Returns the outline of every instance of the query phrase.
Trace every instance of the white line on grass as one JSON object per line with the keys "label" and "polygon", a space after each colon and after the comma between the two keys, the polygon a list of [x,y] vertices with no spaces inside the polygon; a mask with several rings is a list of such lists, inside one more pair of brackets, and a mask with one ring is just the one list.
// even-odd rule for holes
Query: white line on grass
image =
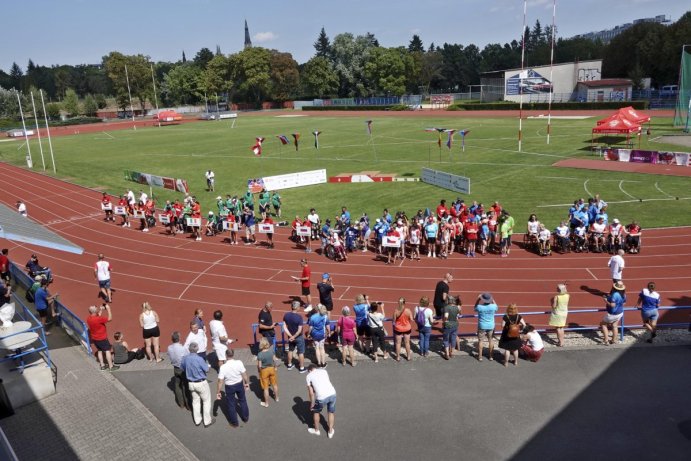
{"label": "white line on grass", "polygon": [[589,183],[589,179],[586,179],[583,184],[584,189],[586,193],[589,197],[592,197],[594,195],[588,190],[587,185],[588,181]]}
{"label": "white line on grass", "polygon": [[[616,204],[631,203],[642,202],[659,201],[682,200],[691,200],[691,197],[682,197],[678,198],[669,196],[669,198],[661,198],[639,199],[632,200],[612,201],[608,201],[607,204]],[[535,206],[538,208],[561,207],[567,206],[571,206],[573,203],[568,203],[566,204],[559,204],[541,205]]]}
{"label": "white line on grass", "polygon": [[619,183],[619,189],[626,195],[634,199],[636,199],[636,197],[630,194],[623,189],[623,185],[624,181],[622,179]]}
{"label": "white line on grass", "polygon": [[115,139],[112,135],[105,131],[103,131],[101,132],[112,139]]}
{"label": "white line on grass", "polygon": [[668,197],[672,198],[673,196],[667,193],[660,188],[657,182],[656,181],[654,185],[657,190]]}

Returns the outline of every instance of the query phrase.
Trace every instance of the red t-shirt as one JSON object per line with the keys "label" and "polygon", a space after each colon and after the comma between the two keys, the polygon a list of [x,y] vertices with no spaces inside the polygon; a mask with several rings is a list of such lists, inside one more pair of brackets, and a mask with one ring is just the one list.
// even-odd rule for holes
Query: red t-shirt
{"label": "red t-shirt", "polygon": [[200,218],[201,216],[201,207],[199,203],[195,203],[192,207],[192,215],[190,215],[194,218]]}
{"label": "red t-shirt", "polygon": [[443,205],[439,204],[441,205],[437,206],[436,211],[437,217],[441,218],[444,214],[445,213],[447,213],[447,208]]}
{"label": "red t-shirt", "polygon": [[301,281],[301,286],[304,288],[308,288],[310,287],[310,283],[311,271],[310,267],[306,265],[303,268],[301,276],[301,279],[307,279]]}
{"label": "red t-shirt", "polygon": [[9,262],[8,258],[4,255],[0,253],[0,272],[5,272],[9,271]]}
{"label": "red t-shirt", "polygon": [[106,205],[111,203],[111,201],[110,197],[106,196],[102,198],[102,204]]}
{"label": "red t-shirt", "polygon": [[478,226],[476,222],[469,222],[465,227],[466,238],[469,240],[477,240],[477,238]]}
{"label": "red t-shirt", "polygon": [[99,316],[89,315],[87,319],[87,324],[90,331],[90,336],[93,341],[99,341],[107,339],[107,335],[106,324],[108,322],[108,318],[103,316]]}

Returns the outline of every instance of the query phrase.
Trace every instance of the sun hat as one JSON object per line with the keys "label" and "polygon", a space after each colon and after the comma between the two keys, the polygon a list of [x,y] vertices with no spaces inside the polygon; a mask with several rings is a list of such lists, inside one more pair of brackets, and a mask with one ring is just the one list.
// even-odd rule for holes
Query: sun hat
{"label": "sun hat", "polygon": [[620,291],[622,291],[626,289],[625,285],[624,284],[620,279],[613,284],[613,289]]}
{"label": "sun hat", "polygon": [[486,293],[482,293],[481,298],[482,302],[486,304],[489,304],[492,300],[492,296],[490,293],[484,292]]}
{"label": "sun hat", "polygon": [[614,220],[613,218],[613,223],[615,224],[619,224],[620,222],[616,217]]}

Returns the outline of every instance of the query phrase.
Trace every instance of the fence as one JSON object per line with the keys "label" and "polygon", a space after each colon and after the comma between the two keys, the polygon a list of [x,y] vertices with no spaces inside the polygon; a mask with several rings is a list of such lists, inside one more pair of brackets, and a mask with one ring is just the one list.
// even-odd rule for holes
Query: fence
{"label": "fence", "polygon": [[[632,320],[628,323],[626,317],[626,313],[637,312],[641,311],[636,308],[625,308],[620,322],[619,333],[620,338],[622,341],[626,330],[638,329],[643,328],[642,323]],[[568,326],[563,330],[568,331],[596,331],[600,329],[600,325],[581,325],[572,320],[568,323],[570,325],[574,324],[578,326]],[[570,319],[585,314],[602,313],[606,312],[604,308],[593,308],[591,309],[582,309],[569,311],[568,315]],[[283,322],[278,323],[280,330],[280,335],[275,336],[274,343],[275,347],[279,345],[285,349],[288,344],[283,329]],[[658,322],[657,326],[664,328],[685,328],[690,324],[687,321],[683,322],[668,322],[666,323]],[[552,311],[535,311],[529,312],[521,313],[527,323],[531,323],[529,319],[534,317],[550,315]],[[658,308],[661,313],[660,320],[662,317],[662,313],[666,311],[676,312],[678,311],[691,310],[691,306],[667,306]],[[251,325],[254,343],[258,344],[257,336],[259,323],[254,323]],[[477,319],[477,315],[473,314],[463,314],[458,316],[458,320],[469,319]],[[384,321],[389,324],[388,332],[393,332],[394,318],[388,318]],[[476,335],[476,331],[468,332],[464,332],[460,331],[458,335],[467,337]],[[329,323],[331,332],[335,331],[337,320],[330,320]],[[553,329],[543,328],[536,328],[536,330],[542,333],[553,331]],[[499,321],[501,327],[501,319],[505,313],[498,313],[494,315]],[[442,335],[438,334],[432,334],[432,338],[438,339]],[[500,334],[501,330],[495,330],[495,334]],[[392,339],[393,335],[388,335],[386,339]],[[440,320],[438,317],[434,320]]]}
{"label": "fence", "polygon": [[21,365],[16,369],[23,370],[27,366],[33,366],[34,364],[24,365],[24,357],[37,353],[42,356],[46,363],[46,366],[52,369],[52,364],[45,334],[45,331],[42,324],[33,314],[19,296],[13,293],[12,297],[15,304],[15,314],[23,321],[29,322],[32,326],[31,328],[5,337],[6,339],[16,335],[21,335],[27,333],[36,333],[38,336],[39,345],[24,350],[14,351],[0,359],[0,363],[5,362],[10,360],[19,361]]}
{"label": "fence", "polygon": [[[67,333],[82,345],[87,353],[91,356],[92,350],[90,344],[88,326],[74,313],[57,299],[55,299],[55,307],[57,316],[56,320],[58,325],[62,327]],[[20,267],[11,262],[10,271],[14,280],[26,290],[29,290],[34,281]],[[20,301],[23,306],[24,304],[22,301]]]}
{"label": "fence", "polygon": [[312,106],[387,106],[401,104],[416,106],[420,105],[422,101],[422,96],[418,95],[405,95],[400,97],[396,96],[366,97],[367,98],[345,98],[323,99],[314,99]]}

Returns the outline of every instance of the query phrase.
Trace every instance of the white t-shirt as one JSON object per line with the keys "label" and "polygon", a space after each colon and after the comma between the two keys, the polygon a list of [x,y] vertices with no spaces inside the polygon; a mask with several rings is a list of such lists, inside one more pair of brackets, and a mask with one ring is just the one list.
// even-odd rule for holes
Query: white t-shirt
{"label": "white t-shirt", "polygon": [[528,233],[531,234],[538,234],[540,221],[535,220],[537,221],[528,221],[527,225]]}
{"label": "white t-shirt", "polygon": [[133,205],[134,205],[135,201],[136,201],[135,196],[133,191],[129,190],[127,194],[127,198],[128,204]]}
{"label": "white t-shirt", "polygon": [[418,314],[421,309],[425,309],[424,315],[425,319],[425,327],[431,327],[433,323],[434,319],[433,318],[433,312],[431,308],[427,307],[416,306],[415,311],[415,318],[417,319]]}
{"label": "white t-shirt", "polygon": [[26,217],[28,214],[26,205],[22,202],[20,202],[17,207],[18,213],[21,215]]}
{"label": "white t-shirt", "polygon": [[604,223],[600,223],[596,222],[594,224],[593,222],[592,228],[594,232],[600,234],[604,233],[606,226]]}
{"label": "white t-shirt", "polygon": [[608,263],[610,270],[612,279],[621,280],[623,271],[625,266],[624,258],[617,254],[611,257]]}
{"label": "white t-shirt", "polygon": [[331,383],[327,371],[322,369],[317,369],[308,373],[306,380],[307,386],[311,385],[314,390],[315,394],[317,400],[323,400],[336,394],[335,389]]}
{"label": "white t-shirt", "polygon": [[209,170],[210,171],[207,171],[205,175],[207,180],[213,180],[215,176],[213,171]]}
{"label": "white t-shirt", "polygon": [[566,226],[560,226],[556,228],[556,232],[558,236],[562,237],[566,237],[568,234],[568,230],[570,229]]}
{"label": "white t-shirt", "polygon": [[140,194],[139,201],[143,202],[141,203],[146,203],[148,199],[148,195],[144,192],[142,191]]}
{"label": "white t-shirt", "polygon": [[190,331],[183,346],[187,349],[189,349],[189,345],[193,342],[197,343],[198,347],[198,353],[205,353],[207,348],[207,339],[206,334],[204,330],[200,328],[196,335]]}
{"label": "white t-shirt", "polygon": [[157,326],[156,317],[154,313],[152,312],[143,312],[142,315],[143,329],[152,329],[156,327]]}
{"label": "white t-shirt", "polygon": [[97,279],[100,281],[106,281],[110,279],[110,271],[111,271],[109,262],[104,260],[100,260],[95,263],[94,268],[97,274]]}
{"label": "white t-shirt", "polygon": [[[220,338],[223,337],[227,337],[227,332],[224,325],[222,321],[218,320],[211,320],[209,323],[209,328],[211,336],[211,340],[214,346],[221,343]],[[225,359],[222,356],[221,359]]]}
{"label": "white t-shirt", "polygon": [[225,385],[230,385],[237,384],[242,382],[242,373],[246,373],[246,370],[241,360],[231,359],[219,368],[218,379],[223,380]]}
{"label": "white t-shirt", "polygon": [[415,229],[411,229],[410,236],[410,243],[414,245],[419,245],[420,241],[421,232],[419,228],[413,228]]}
{"label": "white t-shirt", "polygon": [[312,214],[309,214],[307,217],[308,221],[309,221],[313,224],[317,224],[319,221],[319,215],[316,213]]}
{"label": "white t-shirt", "polygon": [[544,241],[548,241],[550,238],[551,234],[549,230],[548,229],[544,229],[539,232],[539,240]]}
{"label": "white t-shirt", "polygon": [[540,335],[537,331],[533,331],[528,333],[527,334],[529,344],[532,348],[535,351],[539,351],[543,349],[544,349],[544,345]]}

